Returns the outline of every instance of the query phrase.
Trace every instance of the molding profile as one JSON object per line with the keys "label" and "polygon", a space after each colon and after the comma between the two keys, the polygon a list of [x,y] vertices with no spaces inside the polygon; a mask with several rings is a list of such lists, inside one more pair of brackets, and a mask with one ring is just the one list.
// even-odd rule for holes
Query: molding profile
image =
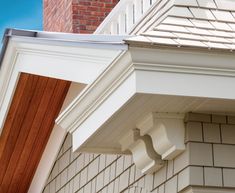
{"label": "molding profile", "polygon": [[185,132],[184,119],[184,114],[168,113],[152,113],[147,116],[139,123],[137,125],[137,129],[130,130],[125,136],[121,138],[119,142],[121,145],[123,152],[128,150],[132,152],[134,162],[143,174],[152,173],[158,171],[164,164],[164,160],[171,160],[181,153],[185,150],[184,137]]}
{"label": "molding profile", "polygon": [[[56,120],[56,123],[60,125],[69,132],[72,133],[77,130],[77,129],[104,101],[124,82],[130,75],[133,71],[132,60],[129,52],[124,52],[109,65],[92,84],[88,85],[81,94],[77,96],[71,104],[60,114]],[[88,104],[92,101],[92,104]]]}
{"label": "molding profile", "polygon": [[137,124],[137,128],[140,129],[140,134],[143,136],[148,135],[151,137],[153,145],[154,150],[160,155],[163,160],[171,160],[181,153],[185,150],[184,137],[185,133],[184,118],[184,114],[166,113],[151,113],[144,119],[139,123]]}
{"label": "molding profile", "polygon": [[[184,115],[178,113],[195,112],[199,111],[202,112],[211,111],[211,103],[215,112],[234,112],[233,106],[235,95],[231,90],[235,75],[234,60],[234,55],[226,53],[219,54],[210,52],[190,51],[182,49],[178,50],[170,48],[166,48],[162,50],[158,48],[140,48],[130,46],[126,52],[124,52],[109,65],[92,84],[88,85],[81,94],[77,96],[71,104],[56,118],[56,123],[68,131],[73,135],[73,151],[84,152],[121,154],[132,153],[137,166],[144,173],[149,173],[160,168],[163,160],[171,160],[181,153],[185,150],[184,138],[185,134]],[[218,86],[208,90],[213,84]],[[139,129],[136,132],[131,130],[135,128]],[[152,113],[148,115],[151,112],[165,112],[163,113]]]}
{"label": "molding profile", "polygon": [[146,174],[148,173],[152,173],[158,170],[164,165],[164,161],[162,159],[161,161],[161,156],[156,153],[153,148],[152,142],[150,137],[146,135],[144,136],[140,136],[140,132],[139,129],[133,129],[126,135],[120,140],[120,142],[123,151],[129,150],[131,151],[133,156],[133,160],[136,165],[138,169],[140,169],[142,173]]}

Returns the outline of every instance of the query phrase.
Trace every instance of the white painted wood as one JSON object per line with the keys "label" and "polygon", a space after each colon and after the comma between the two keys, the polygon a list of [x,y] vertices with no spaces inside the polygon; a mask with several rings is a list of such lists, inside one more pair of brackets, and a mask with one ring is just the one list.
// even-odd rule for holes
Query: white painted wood
{"label": "white painted wood", "polygon": [[73,133],[73,151],[79,150],[79,146],[80,148],[86,141],[88,139],[101,127],[103,123],[107,122],[109,118],[119,110],[123,104],[124,103],[130,99],[135,93],[135,89],[134,85],[135,77],[134,75],[129,76],[124,83],[116,89],[116,91],[110,94],[108,99],[103,101],[101,106],[100,104],[92,113],[92,116],[88,116],[85,121],[84,121],[79,125],[79,129],[76,129]]}
{"label": "white painted wood", "polygon": [[163,160],[161,160],[161,156],[157,154],[154,150],[152,145],[151,138],[148,136],[140,136],[140,132],[138,129],[134,129],[130,131],[124,136],[124,137],[120,139],[120,143],[123,151],[129,150],[132,152],[134,163],[136,164],[137,168],[141,170],[142,173],[147,174],[155,172],[165,165]]}
{"label": "white painted wood", "polygon": [[118,23],[119,29],[118,34],[126,34],[126,26],[127,22],[126,21],[125,12],[121,12],[123,13],[120,13],[118,19]]}
{"label": "white painted wood", "polygon": [[67,80],[75,82],[90,83],[106,68],[108,64],[120,54],[120,50],[104,49],[96,47],[91,48],[82,46],[84,45],[70,46],[60,46],[52,43],[48,44],[41,44],[37,41],[27,43],[22,39],[14,39],[11,41],[15,41],[15,46],[17,46],[18,55],[19,71],[39,75],[56,78]]}
{"label": "white painted wood", "polygon": [[13,43],[9,41],[8,45],[4,59],[1,66],[0,75],[0,136],[2,131],[3,127],[7,114],[8,110],[9,110],[12,98],[13,98],[15,89],[18,82],[19,75],[18,68],[19,68],[16,64],[18,53],[14,47]]}
{"label": "white painted wood", "polygon": [[143,10],[143,4],[142,6],[143,0],[134,0],[134,12],[135,22],[139,20],[142,14]]}
{"label": "white painted wood", "polygon": [[149,0],[144,0],[143,3],[143,12],[146,12],[148,10],[151,5],[151,1]]}
{"label": "white painted wood", "polygon": [[[114,62],[99,76],[97,80],[90,85],[69,105],[67,109],[60,114],[56,120],[56,122],[64,128],[71,132],[72,132],[83,122],[87,119],[89,114],[102,104],[104,99],[120,86],[121,83],[127,78],[127,74],[129,75],[132,71],[130,67],[131,65],[131,55],[127,52],[124,53]],[[90,101],[93,101],[93,105],[90,105]],[[97,83],[102,82],[102,85]],[[110,76],[106,76],[107,73]],[[109,83],[112,82],[112,84]]]}
{"label": "white painted wood", "polygon": [[115,19],[115,21],[112,21],[111,24],[110,30],[111,34],[118,34],[119,30],[118,27],[118,23]]}
{"label": "white painted wood", "polygon": [[234,54],[230,53],[226,53],[205,51],[199,51],[201,50],[196,51],[184,49],[168,49],[148,48],[144,48],[132,47],[129,49],[134,64],[135,64],[136,69],[140,70],[145,68],[149,71],[155,71],[154,68],[159,72],[180,72],[183,74],[194,74],[222,76],[228,77],[232,76],[235,71],[234,62],[235,58]]}
{"label": "white painted wood", "polygon": [[134,163],[136,164],[137,168],[141,170],[141,172],[145,174],[155,172],[165,165],[163,160],[161,160],[161,156],[159,155],[154,151],[150,136],[140,136],[140,132],[139,129],[134,129],[130,131],[121,139],[120,138],[120,143],[123,151],[129,150],[132,152]]}
{"label": "white painted wood", "polygon": [[157,171],[163,166],[163,162],[159,157],[157,158],[152,158],[148,155],[148,151],[149,151],[151,146],[148,146],[144,139],[146,138],[143,138],[136,141],[135,145],[131,146],[130,149],[132,151],[134,163],[136,164],[137,168],[139,168],[143,174],[147,174],[152,173]]}
{"label": "white painted wood", "polygon": [[[131,29],[140,21],[142,17],[144,17],[153,5],[150,0],[120,0],[118,4],[115,6],[111,12],[105,19],[97,29],[96,28],[95,34],[103,34],[109,32],[112,34],[130,34]],[[125,28],[128,30],[123,31],[123,26],[127,26]],[[127,16],[125,20],[124,18],[125,14]],[[116,29],[116,26],[119,26],[119,29]]]}
{"label": "white painted wood", "polygon": [[[234,85],[235,80],[231,77],[221,77],[193,75],[187,74],[176,74],[173,78],[172,73],[162,72],[151,72],[147,73],[142,71],[136,73],[137,79],[137,92],[140,93],[157,94],[172,95],[183,96],[202,97],[215,98],[226,99],[230,99],[235,100],[235,92],[231,92],[231,86]],[[207,89],[214,87],[212,86],[217,85],[215,89]]]}
{"label": "white painted wood", "polygon": [[134,23],[134,6],[133,2],[128,2],[127,5],[126,10],[127,8],[126,13],[126,18],[127,26],[126,24],[127,30],[127,32],[130,31],[132,25],[133,27]]}
{"label": "white painted wood", "polygon": [[153,146],[156,152],[161,156],[163,160],[170,160],[174,159],[174,158],[185,150],[185,146],[184,142],[185,136],[184,118],[183,114],[160,113],[152,113],[147,116],[144,120],[137,124],[137,128],[140,129],[141,135],[149,135],[152,139]]}
{"label": "white painted wood", "polygon": [[[137,48],[131,48],[118,59],[90,86],[79,96],[71,104],[57,119],[57,123],[73,134],[74,144],[74,150],[82,151],[87,150],[97,153],[122,153],[119,141],[130,130],[136,128],[136,124],[150,112],[185,113],[191,111],[198,112],[212,112],[234,113],[235,94],[231,88],[235,80],[234,55],[226,53],[205,53],[198,51],[192,51],[168,49],[161,50],[157,49]],[[182,143],[174,146],[178,142],[168,142],[168,129],[164,129],[166,137],[160,137],[160,139],[165,139],[167,145],[161,150],[157,150],[163,155],[163,159],[171,159],[182,151],[183,147]],[[163,124],[165,128],[175,125],[179,131],[182,140],[182,120]]]}

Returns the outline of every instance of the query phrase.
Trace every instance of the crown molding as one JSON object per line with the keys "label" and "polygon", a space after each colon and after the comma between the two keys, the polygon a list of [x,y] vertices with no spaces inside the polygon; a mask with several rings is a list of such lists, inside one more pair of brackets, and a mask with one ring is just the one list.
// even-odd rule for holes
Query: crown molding
{"label": "crown molding", "polygon": [[[161,167],[162,160],[171,160],[184,151],[184,114],[191,111],[196,112],[198,109],[204,111],[205,104],[211,101],[215,102],[216,106],[213,110],[221,111],[226,103],[234,103],[235,95],[231,88],[234,81],[235,73],[234,61],[235,57],[231,54],[206,53],[199,51],[192,51],[171,49],[145,48],[136,48],[130,47],[129,50],[122,54],[90,85],[70,104],[68,108],[60,114],[56,121],[61,127],[72,133],[73,137],[73,151],[86,151],[96,153],[114,153],[118,154],[131,152],[136,164],[145,174],[156,170]],[[149,149],[153,149],[155,153],[161,156],[161,159],[153,159]],[[136,128],[140,130],[140,135],[137,139],[135,132],[130,134]],[[138,160],[138,154],[143,155],[144,159],[141,161]],[[125,135],[132,139],[132,142],[125,140]],[[235,108],[231,110],[235,112]]]}
{"label": "crown molding", "polygon": [[[102,104],[104,100],[106,100],[109,95],[115,90],[132,74],[133,70],[133,65],[131,62],[131,57],[129,53],[125,52],[118,57],[100,76],[75,99],[68,107],[65,111],[60,114],[56,120],[56,123],[60,125],[64,128],[71,133],[75,131],[77,127],[83,123],[89,116],[93,112]],[[109,76],[105,75],[109,73]],[[93,102],[90,104],[91,100]]]}
{"label": "crown molding", "polygon": [[[124,52],[117,57],[109,66],[108,68],[101,73],[99,77],[82,92],[70,105],[66,110],[59,115],[56,121],[57,123],[70,132],[72,132],[88,118],[113,92],[129,78],[133,76],[135,84],[139,81],[135,78],[141,73],[150,74],[156,72],[156,74],[166,73],[166,76],[170,76],[173,72],[176,76],[179,74],[191,76],[193,74],[199,81],[201,76],[207,78],[207,76],[217,76],[222,78],[225,77],[234,77],[235,73],[234,60],[235,58],[233,54],[222,54],[218,56],[218,54],[188,51],[184,50],[168,49],[160,50],[162,49],[136,48],[130,48],[129,51]],[[135,85],[133,87],[136,93],[143,93],[142,88]],[[202,94],[197,96],[207,97]],[[231,97],[235,99],[235,96]]]}

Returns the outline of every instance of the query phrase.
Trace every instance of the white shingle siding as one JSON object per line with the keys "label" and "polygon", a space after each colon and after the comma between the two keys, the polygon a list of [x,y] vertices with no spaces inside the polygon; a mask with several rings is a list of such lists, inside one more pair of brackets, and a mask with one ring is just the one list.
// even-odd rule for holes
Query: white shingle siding
{"label": "white shingle siding", "polygon": [[235,174],[235,140],[234,136],[235,126],[234,122],[235,118],[233,116],[202,114],[189,113],[186,117],[186,134],[185,139],[186,147],[186,151],[171,161],[166,162],[164,167],[154,174],[144,175],[136,168],[130,155],[121,156],[119,155],[101,155],[84,153],[80,154],[74,154],[72,157],[71,144],[68,139],[72,140],[68,134],[64,144],[61,149],[50,175],[45,186],[44,193],[54,193],[58,192],[75,193],[103,193],[118,193],[122,192],[127,193],[131,193],[137,191],[145,192],[169,193],[179,192],[191,185],[206,187],[216,187],[235,188],[234,178]]}

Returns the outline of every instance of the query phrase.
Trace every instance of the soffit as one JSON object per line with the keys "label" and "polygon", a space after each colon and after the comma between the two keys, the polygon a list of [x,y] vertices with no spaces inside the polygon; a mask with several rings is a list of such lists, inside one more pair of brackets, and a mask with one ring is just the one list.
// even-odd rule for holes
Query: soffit
{"label": "soffit", "polygon": [[4,124],[2,133],[0,137],[0,192],[8,193],[15,192],[27,192],[36,170],[42,154],[49,138],[54,125],[55,118],[59,112],[70,84],[70,82],[61,80],[44,77],[21,73],[16,90],[14,95]]}
{"label": "soffit", "polygon": [[[201,113],[235,115],[235,100],[212,99],[196,97],[171,96],[167,95],[139,94],[137,94],[130,97],[130,99],[113,114],[111,115],[107,121],[82,144],[74,147],[80,147],[76,151],[82,152],[111,153],[120,154],[131,153],[127,151],[123,151],[122,146],[121,139],[127,135],[131,131],[139,127],[136,125],[143,120],[149,113],[153,112],[183,114],[190,112]],[[74,132],[74,140],[82,139],[82,132],[88,128],[86,122],[79,127],[80,131]],[[103,113],[107,113],[104,110]],[[101,111],[98,113],[102,113]]]}

